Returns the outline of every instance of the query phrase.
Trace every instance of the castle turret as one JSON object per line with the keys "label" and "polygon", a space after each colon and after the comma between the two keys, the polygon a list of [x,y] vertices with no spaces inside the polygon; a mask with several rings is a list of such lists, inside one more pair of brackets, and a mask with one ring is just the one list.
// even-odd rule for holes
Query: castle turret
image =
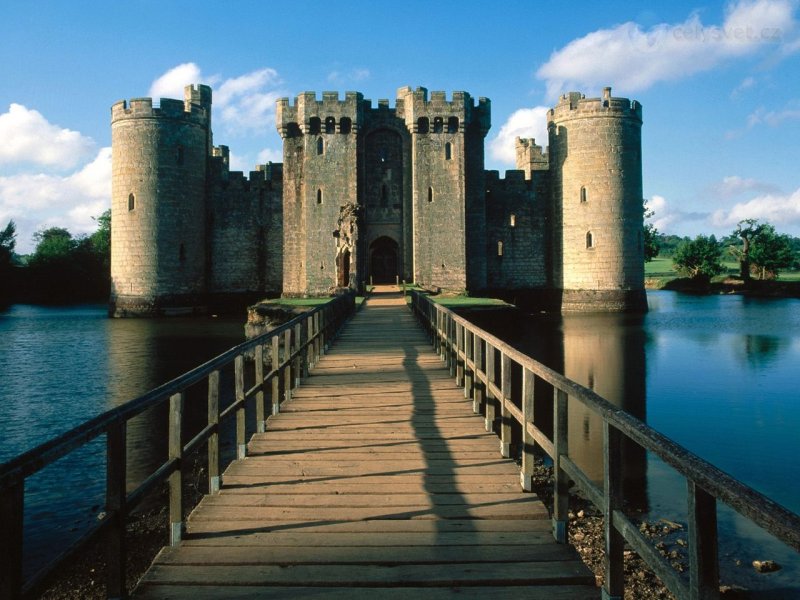
{"label": "castle turret", "polygon": [[206,175],[211,146],[210,118],[211,108],[211,88],[200,85],[185,87],[185,101],[162,99],[158,108],[149,97],[118,102],[111,108],[113,169],[112,176],[112,243],[111,270],[112,286],[110,311],[114,315],[143,315],[196,310],[202,305],[206,282]]}
{"label": "castle turret", "polygon": [[418,88],[414,91],[407,87],[398,90],[398,116],[402,116],[411,135],[414,254],[414,280],[420,283],[453,290],[482,289],[486,287],[486,246],[485,181],[483,140],[490,127],[490,101],[481,97],[476,104],[467,92],[453,92],[450,102],[443,92],[432,92],[429,100],[426,88]]}
{"label": "castle turret", "polygon": [[342,101],[336,92],[324,92],[320,102],[312,91],[298,96],[293,107],[286,98],[278,100],[276,120],[279,132],[284,141],[284,268],[283,293],[288,296],[325,294],[337,287],[352,286],[356,260],[357,239],[348,238],[346,243],[337,235],[342,214],[358,204],[358,150],[357,135],[362,119],[362,94],[348,92]]}
{"label": "castle turret", "polygon": [[611,96],[611,88],[605,88],[602,98],[587,98],[575,92],[562,96],[557,106],[548,112],[549,152],[553,205],[553,264],[554,286],[561,289],[561,312],[592,311],[645,311],[643,243],[643,208],[641,142],[642,108],[638,102]]}

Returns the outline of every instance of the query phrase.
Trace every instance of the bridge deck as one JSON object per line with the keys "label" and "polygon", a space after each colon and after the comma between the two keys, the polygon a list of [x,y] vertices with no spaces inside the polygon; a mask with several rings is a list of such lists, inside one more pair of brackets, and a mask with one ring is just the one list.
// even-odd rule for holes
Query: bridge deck
{"label": "bridge deck", "polygon": [[204,498],[188,519],[186,537],[179,547],[163,549],[139,584],[136,598],[225,598],[266,597],[398,598],[410,596],[476,598],[490,592],[504,598],[599,598],[594,578],[571,547],[553,542],[547,511],[535,495],[520,492],[518,468],[513,461],[500,458],[497,438],[483,429],[483,420],[472,414],[471,403],[456,386],[399,295],[374,295],[338,338],[279,415],[269,418],[267,433],[254,435],[248,446],[249,456],[228,466],[220,494]]}

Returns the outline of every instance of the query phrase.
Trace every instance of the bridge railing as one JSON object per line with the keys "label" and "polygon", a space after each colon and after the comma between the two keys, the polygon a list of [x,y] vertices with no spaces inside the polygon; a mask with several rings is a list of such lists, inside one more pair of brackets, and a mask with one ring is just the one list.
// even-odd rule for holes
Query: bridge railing
{"label": "bridge railing", "polygon": [[[278,414],[282,402],[290,399],[293,390],[325,351],[328,343],[355,309],[354,295],[343,295],[300,315],[268,332],[234,347],[205,363],[139,397],[108,411],[9,461],[0,466],[0,535],[4,555],[0,563],[0,598],[16,599],[29,595],[50,572],[78,549],[102,533],[106,535],[106,585],[108,597],[126,597],[126,563],[125,531],[129,514],[151,491],[168,482],[169,499],[170,545],[180,542],[184,526],[183,480],[189,466],[188,457],[206,445],[208,453],[208,487],[211,494],[220,490],[220,443],[221,423],[235,418],[236,457],[243,458],[246,452],[246,424],[255,408],[256,431],[263,432],[268,414]],[[27,581],[23,577],[25,479],[104,434],[106,438],[106,486],[104,514],[94,526]],[[154,407],[169,404],[168,458],[130,492],[126,490],[127,424],[131,419]],[[205,382],[207,389],[208,424],[189,441],[182,439],[185,394],[188,388]],[[220,398],[225,395],[220,376],[221,369],[232,365],[234,372],[232,403],[221,410]],[[253,376],[245,377],[245,359],[252,356],[254,360]],[[266,364],[267,353],[271,360]]]}
{"label": "bridge railing", "polygon": [[[486,431],[493,431],[495,421],[499,421],[500,452],[507,458],[511,454],[512,422],[516,422],[521,430],[521,486],[531,491],[535,448],[537,444],[554,462],[553,535],[561,543],[567,542],[569,486],[571,481],[602,512],[604,519],[604,598],[622,598],[624,594],[623,552],[627,541],[678,600],[719,598],[719,571],[717,517],[717,501],[722,502],[794,549],[800,552],[800,517],[703,460],[589,389],[570,380],[519,351],[419,292],[411,291],[412,309],[431,336],[433,345],[468,398],[472,398],[474,413],[484,413]],[[688,551],[688,579],[676,571],[624,512],[622,445],[628,439],[657,456],[681,475],[687,481]],[[603,484],[598,485],[571,459],[568,446],[568,406],[575,401],[600,417],[603,424]],[[539,379],[553,387],[553,434],[549,438],[534,421],[534,390]],[[512,402],[512,367],[515,363],[522,371],[520,407]]]}

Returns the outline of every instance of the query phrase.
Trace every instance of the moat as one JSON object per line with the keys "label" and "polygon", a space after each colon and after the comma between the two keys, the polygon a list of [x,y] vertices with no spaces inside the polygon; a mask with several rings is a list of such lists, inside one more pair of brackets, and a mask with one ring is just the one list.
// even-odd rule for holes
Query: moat
{"label": "moat", "polygon": [[[548,365],[566,369],[567,375],[640,416],[658,430],[792,510],[800,513],[800,491],[790,483],[800,476],[794,433],[800,423],[796,409],[796,365],[800,363],[800,299],[761,300],[732,296],[694,296],[665,292],[648,292],[650,313],[637,317],[615,315],[562,317],[475,314],[475,320]],[[104,306],[49,308],[18,305],[0,316],[0,379],[3,383],[0,394],[7,415],[0,422],[0,460],[5,460],[197,364],[242,340],[242,321],[237,319],[110,320]],[[30,480],[27,518],[36,534],[26,551],[33,564],[53,545],[45,533],[56,526],[61,539],[92,521],[100,510],[102,484],[82,477],[103,460],[85,451]],[[765,542],[760,534],[723,510],[719,522],[723,533],[722,570],[750,586],[761,581],[766,588],[791,586],[800,590],[800,568],[793,552]],[[656,517],[683,521],[684,485],[661,463],[632,453],[628,466],[639,487],[640,508]],[[132,481],[161,458],[165,420],[151,414],[130,430],[133,453],[128,473]],[[582,414],[572,415],[577,440],[569,442],[590,469],[596,437],[596,426]],[[37,502],[37,489],[57,487],[67,490],[83,489],[81,506],[63,506],[57,510]],[[754,577],[748,563],[767,557],[785,565],[780,572]],[[744,540],[735,545],[725,540],[733,530]],[[75,472],[65,479],[66,468],[76,468]],[[744,566],[732,566],[737,558]]]}

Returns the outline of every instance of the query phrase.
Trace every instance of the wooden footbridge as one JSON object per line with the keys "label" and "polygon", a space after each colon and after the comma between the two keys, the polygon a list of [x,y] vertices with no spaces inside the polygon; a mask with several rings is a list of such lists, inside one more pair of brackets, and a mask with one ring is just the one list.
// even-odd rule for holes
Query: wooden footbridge
{"label": "wooden footbridge", "polygon": [[571,547],[553,540],[549,515],[537,496],[520,490],[518,466],[499,454],[497,435],[485,432],[484,421],[472,413],[472,407],[408,309],[402,294],[373,294],[278,413],[267,420],[266,431],[252,436],[246,458],[233,462],[224,473],[220,493],[205,497],[189,517],[181,544],[163,549],[137,588],[135,598],[331,598],[484,597],[487,592],[506,598],[599,598],[594,578]]}
{"label": "wooden footbridge", "polygon": [[[725,474],[594,393],[523,354],[418,292],[413,292],[410,306],[397,289],[377,290],[354,316],[353,296],[341,296],[228,351],[169,382],[0,465],[0,533],[5,557],[0,563],[0,599],[35,596],[47,574],[88,541],[105,538],[107,597],[127,597],[126,525],[141,500],[168,486],[170,539],[131,594],[137,598],[407,598],[477,598],[489,594],[504,598],[622,599],[625,589],[623,562],[626,546],[637,552],[677,599],[707,600],[720,597],[716,504],[723,503],[800,552],[800,517]],[[105,510],[92,529],[37,574],[24,576],[25,488],[27,478],[99,437],[105,441]],[[688,574],[677,572],[625,512],[622,444],[636,444],[674,469],[687,483]],[[169,404],[168,458],[143,481],[127,488],[127,422],[148,410]],[[602,591],[567,541],[568,496],[577,489],[604,517],[604,567]],[[578,403],[602,419],[603,482],[593,482],[569,455],[569,404]],[[193,457],[206,449],[209,494],[187,515],[183,492]],[[555,464],[551,515],[531,490],[535,451],[547,454]],[[184,413],[186,394],[197,400],[197,391],[207,395],[207,424],[188,441]],[[235,435],[236,458],[222,474],[221,435]],[[552,402],[551,422],[534,415],[534,390],[538,402]]]}

